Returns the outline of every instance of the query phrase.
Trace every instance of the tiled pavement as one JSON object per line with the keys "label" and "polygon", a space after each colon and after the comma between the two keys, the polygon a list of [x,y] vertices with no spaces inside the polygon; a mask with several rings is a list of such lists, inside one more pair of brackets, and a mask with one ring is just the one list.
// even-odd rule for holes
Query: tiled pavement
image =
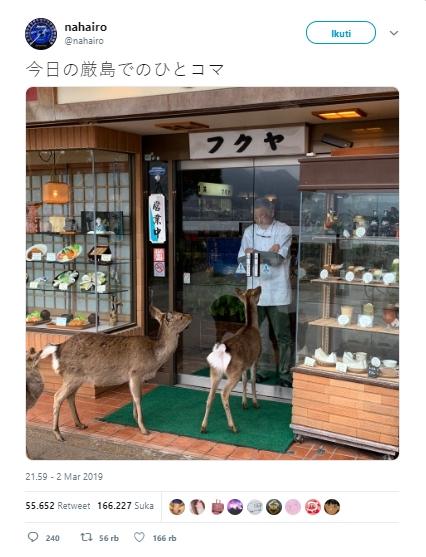
{"label": "tiled pavement", "polygon": [[[69,431],[90,438],[124,441],[128,444],[166,451],[171,454],[180,454],[196,458],[240,460],[357,460],[380,459],[378,454],[341,445],[306,438],[303,443],[293,443],[286,453],[279,453],[219,443],[166,433],[152,432],[147,436],[142,436],[137,428],[105,423],[96,420],[131,401],[128,387],[124,385],[102,395],[98,399],[77,398],[77,404],[80,418],[89,428],[85,430],[75,429],[68,405],[64,403],[61,410],[60,422],[61,430],[65,433]],[[51,427],[52,416],[53,395],[44,392],[35,406],[27,414],[27,421],[34,426]],[[147,392],[155,387],[155,385],[146,385],[143,392]]]}

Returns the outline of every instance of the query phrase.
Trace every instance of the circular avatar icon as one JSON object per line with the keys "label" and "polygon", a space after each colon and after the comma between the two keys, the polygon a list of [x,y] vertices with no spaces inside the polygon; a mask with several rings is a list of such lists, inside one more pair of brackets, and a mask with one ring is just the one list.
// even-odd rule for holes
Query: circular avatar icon
{"label": "circular avatar icon", "polygon": [[173,499],[169,504],[169,509],[172,514],[177,515],[181,515],[184,511],[185,510],[185,506],[184,502],[180,499]]}
{"label": "circular avatar icon", "polygon": [[203,513],[205,509],[205,505],[203,501],[199,499],[195,499],[190,502],[191,507],[191,512],[194,514],[199,515]]}
{"label": "circular avatar icon", "polygon": [[252,500],[247,504],[247,509],[251,514],[256,515],[263,511],[263,505],[261,501],[257,500]]}
{"label": "circular avatar icon", "polygon": [[321,509],[321,505],[319,501],[315,499],[311,499],[306,502],[305,507],[306,512],[311,515],[314,515],[319,513]]}
{"label": "circular avatar icon", "polygon": [[238,515],[242,512],[243,508],[243,504],[240,500],[236,499],[233,499],[228,502],[227,507],[228,512],[233,515]]}
{"label": "circular avatar icon", "polygon": [[330,515],[334,515],[338,513],[340,510],[340,504],[337,500],[333,499],[330,499],[325,502],[324,507],[325,512]]}
{"label": "circular avatar icon", "polygon": [[38,18],[31,21],[27,26],[25,32],[25,37],[28,44],[33,48],[39,50],[45,50],[51,47],[55,43],[57,36],[57,31],[55,25],[49,20],[45,18]]}
{"label": "circular avatar icon", "polygon": [[277,499],[272,499],[267,502],[266,507],[267,512],[272,515],[277,515],[281,512],[282,508],[282,503]]}
{"label": "circular avatar icon", "polygon": [[220,500],[216,499],[216,501],[212,503],[212,512],[214,515],[218,515],[222,513],[224,509],[224,505]]}
{"label": "circular avatar icon", "polygon": [[285,504],[285,509],[287,513],[291,515],[295,515],[299,513],[301,509],[301,505],[299,501],[296,499],[289,499]]}

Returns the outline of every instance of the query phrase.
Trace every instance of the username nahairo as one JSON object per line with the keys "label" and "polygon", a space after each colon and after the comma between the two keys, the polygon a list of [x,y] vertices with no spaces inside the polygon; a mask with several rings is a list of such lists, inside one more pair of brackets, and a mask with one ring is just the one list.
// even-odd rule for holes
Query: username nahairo
{"label": "username nahairo", "polygon": [[80,22],[79,22],[75,24],[66,24],[65,27],[65,31],[80,31],[84,32],[91,31],[106,31],[107,29],[107,25],[103,24],[97,24],[93,22],[87,24]]}

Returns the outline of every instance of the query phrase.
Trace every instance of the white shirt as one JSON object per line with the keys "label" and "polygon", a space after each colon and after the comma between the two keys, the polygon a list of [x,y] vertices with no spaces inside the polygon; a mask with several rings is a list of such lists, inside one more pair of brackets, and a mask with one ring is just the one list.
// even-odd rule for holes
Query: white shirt
{"label": "white shirt", "polygon": [[261,306],[268,306],[289,305],[291,302],[291,287],[289,274],[290,260],[289,253],[292,240],[292,229],[287,224],[274,220],[267,229],[263,229],[256,224],[248,226],[244,232],[240,249],[238,254],[238,258],[245,256],[245,249],[252,248],[257,251],[269,251],[273,244],[278,244],[280,247],[277,253],[284,258],[278,265],[272,265],[264,262],[260,259],[260,277],[248,277],[247,282],[248,288],[255,288],[260,285],[262,290],[258,305]]}

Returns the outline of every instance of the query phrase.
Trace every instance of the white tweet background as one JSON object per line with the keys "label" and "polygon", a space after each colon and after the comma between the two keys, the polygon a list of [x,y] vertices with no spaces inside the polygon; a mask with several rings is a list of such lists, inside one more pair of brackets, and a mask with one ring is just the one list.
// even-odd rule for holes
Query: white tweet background
{"label": "white tweet background", "polygon": [[[351,555],[400,555],[400,544],[420,538],[424,491],[424,466],[425,326],[425,211],[424,90],[424,29],[426,1],[412,0],[409,13],[403,2],[362,1],[354,3],[302,1],[296,4],[282,1],[223,1],[85,2],[19,2],[2,9],[5,34],[2,44],[2,118],[1,259],[2,403],[2,456],[3,508],[10,523],[3,531],[2,546],[11,548],[27,542],[23,521],[35,519],[25,515],[23,490],[40,488],[25,482],[25,471],[103,471],[107,480],[90,489],[121,490],[151,490],[177,493],[213,491],[240,494],[244,491],[286,492],[303,491],[308,493],[362,491],[401,491],[401,499],[396,493],[392,499],[395,524],[238,525],[231,519],[220,527],[203,524],[181,526],[181,541],[175,554],[237,550],[255,552],[275,550],[280,554],[325,555],[331,551]],[[24,262],[25,90],[31,86],[78,86],[85,86],[343,86],[397,86],[401,96],[401,324],[401,454],[395,461],[150,461],[68,462],[28,461],[25,457],[24,364]],[[114,65],[132,60],[180,61],[192,64],[224,64],[223,78],[160,78],[146,82],[129,78],[79,79],[54,78],[36,79],[25,69],[34,59],[40,62],[111,61]],[[305,27],[313,20],[367,20],[375,23],[378,37],[371,45],[311,45],[305,38]],[[65,47],[63,25],[83,21],[108,25],[104,46]],[[44,53],[32,50],[23,39],[26,23],[37,17],[48,17],[60,31],[56,44]],[[174,547],[150,548],[149,555],[168,554]],[[33,545],[26,550],[33,555],[54,551]],[[107,555],[119,552],[121,547],[95,548]],[[76,553],[70,544],[57,550],[65,556]],[[66,487],[46,482],[45,490]],[[65,486],[74,490],[89,488],[81,485]],[[394,38],[390,30],[400,30]]]}

